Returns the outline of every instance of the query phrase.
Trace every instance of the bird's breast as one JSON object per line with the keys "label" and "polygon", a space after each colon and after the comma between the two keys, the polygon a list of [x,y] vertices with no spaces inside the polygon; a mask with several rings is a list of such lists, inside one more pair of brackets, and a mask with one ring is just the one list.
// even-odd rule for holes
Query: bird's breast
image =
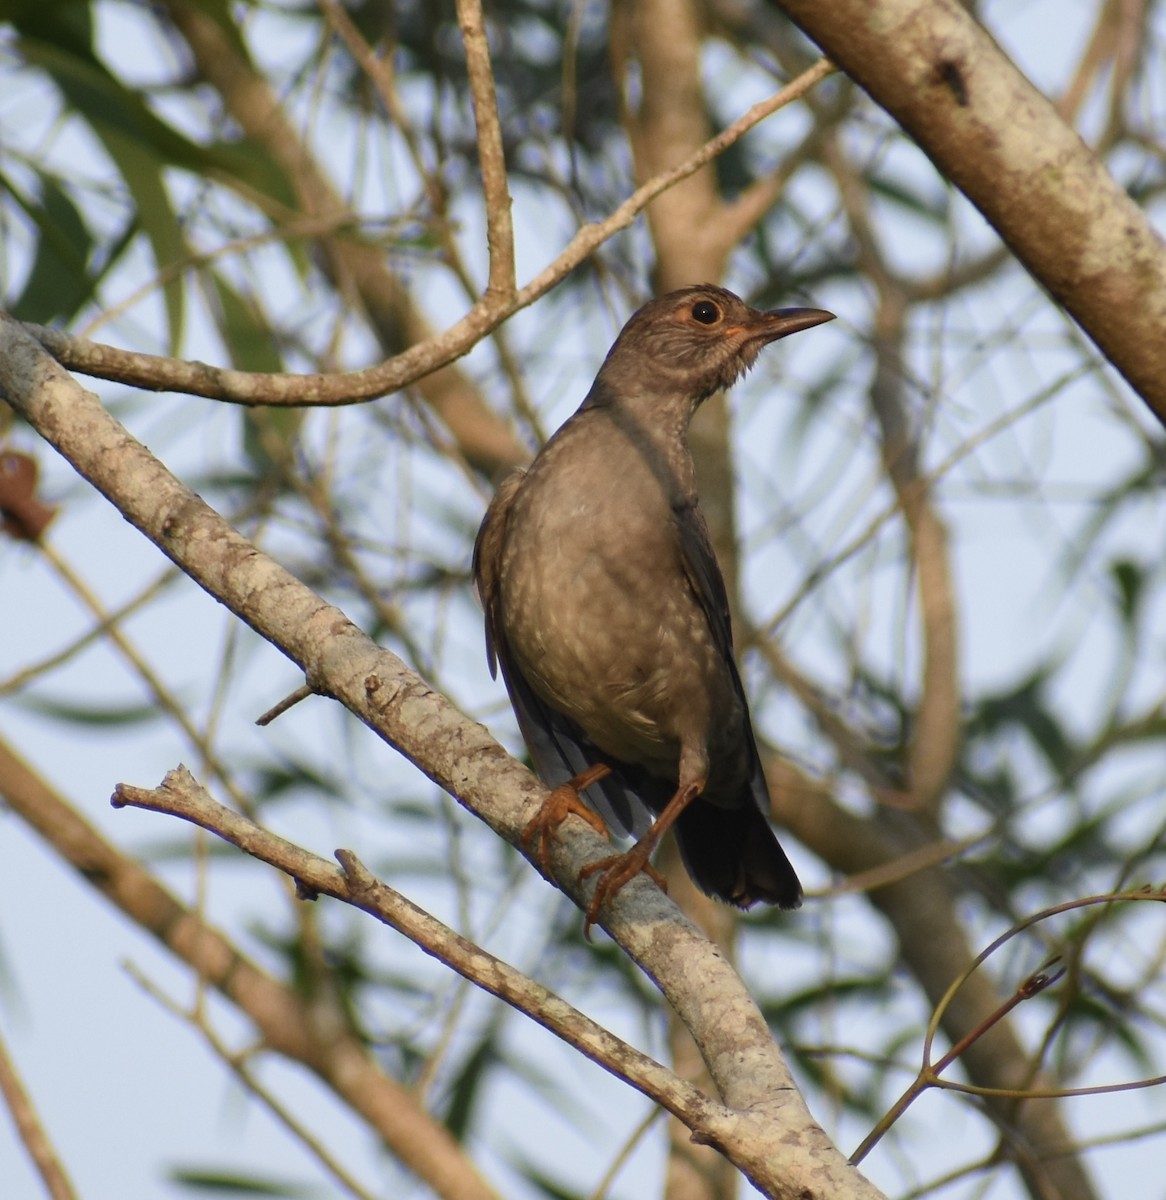
{"label": "bird's breast", "polygon": [[681,742],[705,741],[719,709],[733,725],[737,699],[729,672],[714,643],[704,613],[687,584],[665,492],[635,479],[635,464],[624,464],[624,470],[576,482],[532,472],[515,502],[502,555],[500,584],[505,636],[516,666],[545,703],[573,719],[602,751],[674,778]]}

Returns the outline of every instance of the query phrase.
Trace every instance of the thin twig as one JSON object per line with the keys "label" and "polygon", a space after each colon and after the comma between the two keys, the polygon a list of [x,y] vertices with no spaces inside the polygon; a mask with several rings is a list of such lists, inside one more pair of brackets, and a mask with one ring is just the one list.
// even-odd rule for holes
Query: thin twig
{"label": "thin twig", "polygon": [[3,1039],[0,1037],[0,1091],[12,1117],[18,1136],[45,1185],[48,1195],[54,1200],[77,1200],[76,1193],[12,1061],[8,1055]]}
{"label": "thin twig", "polygon": [[505,157],[494,79],[480,0],[457,0],[456,8],[466,54],[466,64],[473,105],[487,221],[487,240],[489,252],[489,279],[486,293],[506,302],[513,297],[516,289],[514,236]]}
{"label": "thin twig", "polygon": [[116,649],[127,665],[138,677],[155,706],[167,715],[182,731],[191,746],[209,766],[235,803],[245,807],[248,798],[238,787],[226,765],[218,756],[211,737],[207,731],[199,729],[186,710],[138,648],[123,631],[119,623],[111,621],[104,605],[82,577],[50,543],[42,542],[40,548],[45,558],[76,597],[104,628],[107,641]]}
{"label": "thin twig", "polygon": [[764,119],[798,99],[835,69],[823,59],[774,95],[755,105],[678,166],[657,175],[638,188],[602,222],[589,223],[580,228],[565,249],[522,288],[507,297],[488,290],[466,315],[448,329],[375,366],[351,372],[299,375],[249,372],[128,351],[74,337],[64,331],[29,323],[24,326],[63,366],[94,377],[110,379],[150,390],[171,390],[244,405],[338,406],[361,402],[399,390],[461,357],[505,319],[541,298],[605,242],[630,225],[653,199],[706,165]]}
{"label": "thin twig", "polygon": [[111,801],[115,807],[133,807],[180,817],[216,835],[293,878],[303,899],[325,894],[359,908],[403,934],[428,953],[486,991],[502,999],[697,1130],[721,1107],[646,1055],[607,1031],[556,995],[455,932],[371,874],[350,850],[335,851],[340,868],[268,831],[215,801],[183,766],[169,772],[158,789],[145,789],[119,784]]}
{"label": "thin twig", "polygon": [[1065,974],[1065,969],[1052,964],[1030,975],[1001,1003],[954,1043],[947,1053],[933,1064],[930,1056],[935,1034],[946,1010],[957,992],[978,967],[1000,947],[1026,929],[1053,916],[1083,908],[1126,901],[1164,903],[1166,896],[1162,891],[1146,889],[1081,898],[1045,909],[1017,923],[991,942],[953,983],[933,1012],[924,1041],[922,1066],[916,1078],[853,1153],[849,1161],[857,1166],[921,1093],[932,1087],[978,1096],[1004,1098],[1056,1099],[1088,1095],[1098,1095],[1149,1088],[1166,1082],[1166,1075],[1119,1083],[1075,1088],[1026,1087],[1022,1088],[986,1087],[943,1080],[940,1074],[1021,1003],[1040,994]]}

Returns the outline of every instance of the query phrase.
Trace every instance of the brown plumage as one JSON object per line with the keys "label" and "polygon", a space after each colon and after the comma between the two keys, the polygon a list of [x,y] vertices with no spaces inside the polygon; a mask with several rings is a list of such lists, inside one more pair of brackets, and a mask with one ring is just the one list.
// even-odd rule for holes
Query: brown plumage
{"label": "brown plumage", "polygon": [[625,325],[579,410],[555,433],[527,471],[514,474],[501,485],[486,514],[475,545],[473,571],[485,612],[487,650],[492,673],[500,667],[523,734],[542,778],[558,790],[526,832],[544,839],[578,802],[571,785],[586,788],[600,809],[626,832],[642,835],[633,849],[586,869],[603,871],[588,910],[588,926],[606,900],[643,868],[663,832],[673,824],[688,872],[702,891],[743,908],[761,900],[789,909],[801,903],[801,885],[766,820],[769,798],[734,657],[726,592],[698,501],[686,432],[699,403],[738,380],[769,342],[829,320],[833,315],[813,308],[758,312],[727,290],[703,284],[646,303]]}

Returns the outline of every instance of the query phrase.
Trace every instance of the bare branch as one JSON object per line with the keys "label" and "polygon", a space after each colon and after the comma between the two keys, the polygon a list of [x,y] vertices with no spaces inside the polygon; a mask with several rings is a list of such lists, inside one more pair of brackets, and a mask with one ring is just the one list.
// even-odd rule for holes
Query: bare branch
{"label": "bare branch", "polygon": [[480,0],[457,0],[457,12],[466,54],[467,72],[471,88],[486,209],[489,256],[489,279],[487,293],[509,301],[516,289],[514,253],[514,237],[503,142],[497,107],[497,98]]}
{"label": "bare branch", "polygon": [[327,895],[363,910],[404,935],[428,953],[482,989],[506,1002],[606,1069],[682,1119],[697,1133],[704,1130],[717,1107],[695,1088],[602,1027],[544,987],[460,935],[371,874],[350,850],[335,851],[341,868],[269,832],[214,800],[184,766],[169,772],[160,787],[150,790],[119,784],[111,801],[115,807],[129,806],[180,817],[220,837],[293,878],[302,897]]}
{"label": "bare branch", "polygon": [[[189,4],[168,0],[164,10],[187,44],[203,77],[217,90],[233,119],[280,164],[296,193],[302,210],[311,218],[354,220],[350,206],[343,200],[291,121],[270,83],[213,16]],[[342,229],[320,240],[322,268],[339,292],[358,298],[385,357],[428,342],[434,333],[386,262],[384,255]],[[487,405],[470,379],[449,364],[465,350],[451,355],[414,377],[424,400],[445,423],[466,460],[489,475],[522,463],[528,454],[508,426]],[[244,393],[230,398],[239,403],[328,403],[343,402],[283,398],[267,401]],[[187,390],[178,384],[126,378],[144,388]]]}
{"label": "bare branch", "polygon": [[16,1069],[7,1052],[4,1042],[0,1037],[0,1094],[8,1108],[19,1137],[43,1182],[48,1196],[53,1200],[76,1200],[77,1195],[27,1092]]}
{"label": "bare branch", "polygon": [[303,1064],[373,1129],[391,1152],[446,1200],[499,1200],[447,1130],[420,1107],[414,1094],[384,1074],[357,1038],[330,1025],[323,1029],[310,1005],[292,988],[285,987],[248,960],[220,931],[210,926],[161,885],[136,862],[116,849],[25,764],[7,745],[0,740],[0,792],[6,803],[93,887],[242,1011],[257,1027],[267,1048]]}
{"label": "bare branch", "polygon": [[449,328],[376,366],[348,373],[298,375],[254,373],[132,352],[88,341],[49,327],[29,324],[26,328],[62,365],[85,374],[151,390],[172,390],[245,405],[337,406],[357,403],[396,391],[461,357],[510,315],[541,298],[608,239],[629,226],[653,199],[715,158],[758,123],[801,96],[833,68],[821,62],[767,100],[759,102],[680,165],[656,176],[637,189],[603,221],[582,226],[565,249],[509,300],[486,294],[464,317]]}

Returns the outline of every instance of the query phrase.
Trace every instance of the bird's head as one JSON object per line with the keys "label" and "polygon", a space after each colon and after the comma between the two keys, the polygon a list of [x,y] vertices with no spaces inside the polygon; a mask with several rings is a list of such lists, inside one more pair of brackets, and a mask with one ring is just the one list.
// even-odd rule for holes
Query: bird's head
{"label": "bird's head", "polygon": [[694,407],[715,392],[729,387],[753,365],[761,349],[771,342],[834,319],[834,314],[814,308],[795,308],[764,311],[753,308],[727,289],[707,284],[681,289],[645,304],[628,320],[602,366],[590,399],[592,404],[610,402],[610,394],[623,397],[648,394],[682,396]]}

